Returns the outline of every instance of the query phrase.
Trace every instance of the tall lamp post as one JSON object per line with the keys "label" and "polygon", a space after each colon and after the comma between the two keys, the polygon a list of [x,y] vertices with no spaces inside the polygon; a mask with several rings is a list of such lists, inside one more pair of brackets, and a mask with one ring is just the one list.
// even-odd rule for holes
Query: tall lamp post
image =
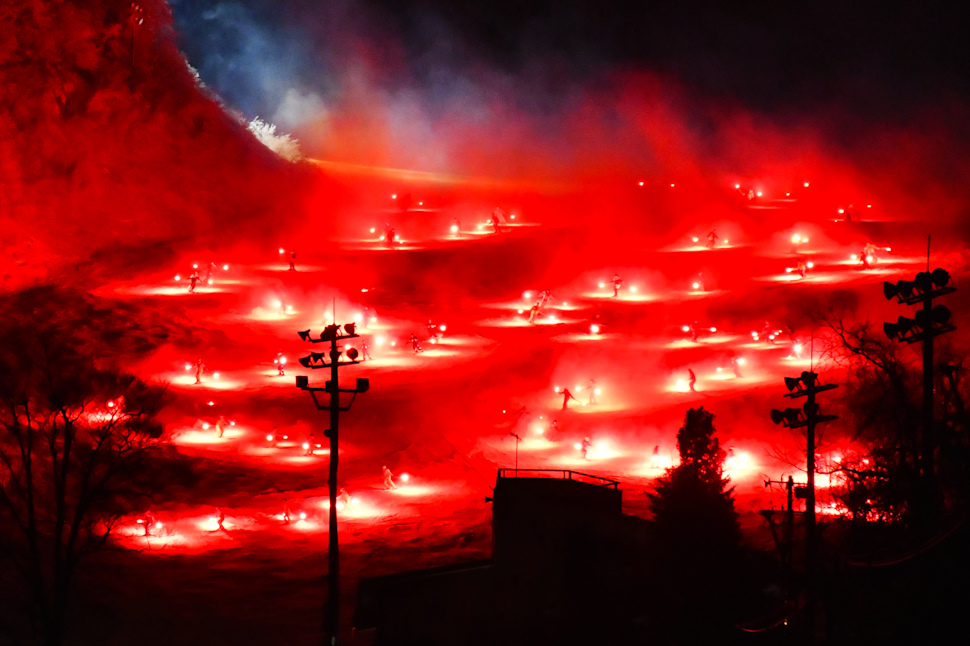
{"label": "tall lamp post", "polygon": [[949,285],[950,277],[947,271],[941,268],[930,271],[927,257],[927,271],[918,273],[913,281],[885,282],[883,286],[884,295],[889,300],[896,298],[898,303],[910,305],[922,304],[922,308],[916,311],[913,319],[900,316],[895,323],[887,322],[882,326],[888,338],[910,344],[922,342],[923,368],[923,430],[919,450],[919,461],[924,491],[924,504],[929,503],[932,495],[935,470],[933,457],[936,446],[934,423],[934,355],[933,338],[955,330],[955,326],[950,323],[951,311],[943,305],[933,305],[933,299],[957,291]]}
{"label": "tall lamp post", "polygon": [[[836,384],[820,385],[817,373],[806,371],[797,378],[785,377],[785,384],[789,391],[784,396],[793,399],[808,397],[803,408],[789,408],[771,411],[771,418],[773,422],[793,429],[806,428],[807,478],[805,490],[806,509],[805,516],[805,564],[806,586],[806,626],[809,643],[814,643],[815,633],[815,570],[817,555],[815,504],[815,452],[816,446],[815,429],[816,425],[837,419],[836,415],[822,415],[815,398],[817,393],[838,388]],[[796,488],[796,495],[800,496]]]}
{"label": "tall lamp post", "polygon": [[[338,437],[339,413],[350,409],[357,394],[365,392],[370,388],[368,379],[357,378],[355,388],[339,388],[338,367],[357,364],[358,351],[354,348],[346,349],[346,355],[349,361],[341,361],[342,350],[338,348],[338,342],[357,337],[355,323],[343,325],[343,335],[340,326],[333,324],[326,327],[318,338],[311,338],[309,330],[298,332],[301,338],[312,343],[330,343],[329,362],[326,354],[313,352],[299,360],[304,367],[312,369],[330,368],[330,379],[323,388],[309,386],[307,376],[296,376],[296,386],[310,393],[317,409],[330,411],[330,427],[323,434],[330,439],[330,460],[328,485],[329,503],[328,593],[324,621],[324,635],[329,637],[329,645],[337,645],[339,632],[340,588],[339,552],[337,516]],[[340,393],[353,393],[351,400],[344,406],[340,406]],[[316,396],[319,391],[329,393],[329,402],[322,403]]]}

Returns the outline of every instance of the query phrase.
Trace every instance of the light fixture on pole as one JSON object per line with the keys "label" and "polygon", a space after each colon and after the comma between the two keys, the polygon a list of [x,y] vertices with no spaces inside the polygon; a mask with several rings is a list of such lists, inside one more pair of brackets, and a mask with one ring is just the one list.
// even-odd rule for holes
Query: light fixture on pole
{"label": "light fixture on pole", "polygon": [[[337,516],[337,481],[339,454],[338,445],[339,412],[350,410],[357,394],[369,391],[369,379],[357,378],[355,388],[339,388],[338,367],[357,364],[358,351],[351,347],[343,351],[338,348],[338,342],[357,337],[355,324],[351,323],[343,326],[343,335],[339,325],[328,325],[317,339],[312,338],[308,330],[297,333],[301,338],[312,343],[330,342],[329,364],[325,353],[312,352],[298,361],[305,367],[311,369],[330,368],[330,379],[323,388],[310,387],[307,376],[296,376],[296,386],[310,393],[317,409],[330,411],[330,427],[323,434],[330,439],[330,460],[328,485],[330,506],[329,515],[328,584],[326,611],[324,615],[324,634],[329,637],[329,644],[333,646],[337,644],[339,634],[340,584],[339,550]],[[340,393],[353,393],[352,397],[345,407],[340,405]],[[318,400],[316,392],[327,392],[330,400],[325,404]],[[340,360],[343,353],[349,361]]]}

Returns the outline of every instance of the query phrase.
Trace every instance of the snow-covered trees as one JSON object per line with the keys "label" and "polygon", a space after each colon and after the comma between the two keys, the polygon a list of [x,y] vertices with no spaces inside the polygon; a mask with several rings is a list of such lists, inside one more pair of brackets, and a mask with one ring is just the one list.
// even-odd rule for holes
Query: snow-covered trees
{"label": "snow-covered trees", "polygon": [[257,116],[248,125],[249,131],[264,145],[282,158],[290,162],[296,162],[304,159],[298,141],[287,134],[276,134],[277,126],[264,121]]}

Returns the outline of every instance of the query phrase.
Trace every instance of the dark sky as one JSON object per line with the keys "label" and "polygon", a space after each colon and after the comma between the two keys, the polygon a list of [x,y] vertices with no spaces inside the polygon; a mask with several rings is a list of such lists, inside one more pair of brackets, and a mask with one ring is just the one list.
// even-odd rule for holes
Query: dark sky
{"label": "dark sky", "polygon": [[611,70],[628,67],[647,69],[677,80],[698,96],[736,100],[759,111],[799,111],[834,100],[853,112],[894,118],[934,100],[968,95],[967,23],[957,2],[914,2],[910,3],[823,1],[807,2],[661,2],[615,3],[598,0],[493,0],[478,2],[363,0],[171,0],[187,55],[207,83],[243,112],[269,114],[279,103],[284,86],[317,90],[323,97],[337,90],[337,69],[361,42],[376,51],[393,51],[406,65],[383,82],[416,83],[432,91],[443,75],[452,78],[482,67],[500,75],[543,78],[543,92],[577,82],[593,82]]}
{"label": "dark sky", "polygon": [[[370,0],[171,0],[185,54],[207,84],[247,118],[258,116],[297,136],[310,156],[399,164],[431,170],[451,168],[456,157],[450,144],[462,138],[461,125],[448,131],[441,125],[462,122],[491,142],[511,124],[528,124],[530,142],[556,141],[594,97],[602,120],[609,121],[616,97],[631,87],[630,74],[647,74],[659,79],[659,95],[699,141],[714,141],[714,134],[749,118],[782,132],[809,132],[860,161],[871,157],[884,133],[921,132],[935,142],[948,142],[930,172],[946,172],[970,138],[970,25],[955,2],[747,1],[613,3],[600,0],[494,0],[470,2]],[[381,127],[393,133],[384,156],[369,154],[366,138]],[[552,157],[577,150],[574,145],[558,143]],[[611,136],[624,136],[621,124]]]}

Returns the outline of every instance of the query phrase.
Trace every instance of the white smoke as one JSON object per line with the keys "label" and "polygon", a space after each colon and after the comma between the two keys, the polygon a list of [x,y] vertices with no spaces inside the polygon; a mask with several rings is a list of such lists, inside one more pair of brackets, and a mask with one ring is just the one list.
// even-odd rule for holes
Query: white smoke
{"label": "white smoke", "polygon": [[293,163],[301,161],[303,157],[298,140],[294,139],[288,134],[276,134],[277,126],[264,121],[257,116],[248,125],[249,131],[264,145],[282,158]]}
{"label": "white smoke", "polygon": [[326,118],[326,108],[323,100],[320,95],[314,92],[309,92],[305,94],[294,88],[289,88],[284,96],[272,118],[273,123],[279,124],[281,127],[292,131],[312,122]]}

